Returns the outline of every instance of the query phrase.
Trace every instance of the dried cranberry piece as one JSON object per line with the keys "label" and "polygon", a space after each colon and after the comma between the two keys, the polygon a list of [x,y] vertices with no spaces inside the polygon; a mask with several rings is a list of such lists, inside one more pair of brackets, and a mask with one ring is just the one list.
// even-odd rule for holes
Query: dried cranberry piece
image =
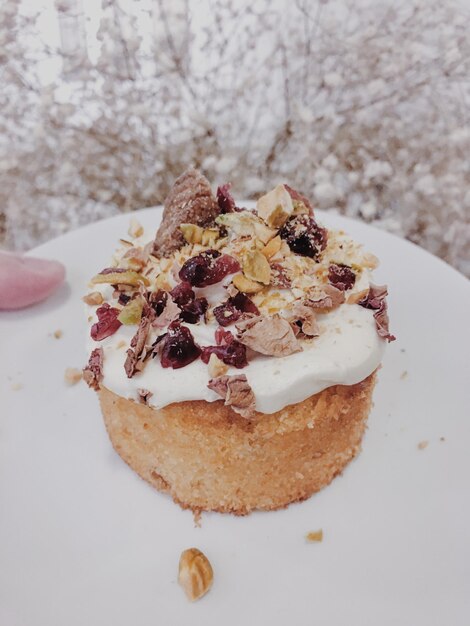
{"label": "dried cranberry piece", "polygon": [[318,225],[313,217],[306,215],[298,215],[290,218],[281,230],[280,235],[287,243],[292,251],[300,255],[312,258],[316,258],[322,250],[326,247],[327,239],[327,231]]}
{"label": "dried cranberry piece", "polygon": [[220,327],[218,327],[215,332],[215,337],[216,343],[218,346],[230,343],[234,338],[234,337],[230,331],[227,331]]}
{"label": "dried cranberry piece", "polygon": [[208,306],[208,302],[206,298],[202,297],[201,298],[197,298],[182,307],[182,311],[180,315],[181,319],[188,323],[196,324],[201,316],[207,311]]}
{"label": "dried cranberry piece", "polygon": [[213,353],[226,364],[240,369],[248,365],[245,346],[235,339],[231,332],[220,329],[223,332],[217,336],[218,328],[216,334],[216,341],[218,345],[214,346],[207,346],[202,349],[201,358],[204,363],[208,363],[211,355]]}
{"label": "dried cranberry piece", "polygon": [[248,296],[240,292],[234,296],[230,298],[230,300],[236,308],[240,310],[243,313],[251,313],[257,315],[260,313],[257,307]]}
{"label": "dried cranberry piece", "polygon": [[167,303],[168,295],[165,291],[160,289],[156,292],[148,293],[148,300],[149,304],[155,312],[157,317],[161,315]]}
{"label": "dried cranberry piece", "polygon": [[192,288],[190,283],[186,281],[182,281],[182,282],[178,284],[171,290],[170,294],[175,303],[181,308],[194,300],[196,296]]}
{"label": "dried cranberry piece", "polygon": [[330,284],[331,284],[338,289],[345,291],[352,288],[355,284],[356,276],[355,272],[348,266],[343,264],[330,264],[328,271],[328,277]]}
{"label": "dried cranberry piece", "polygon": [[98,322],[92,325],[90,335],[96,341],[100,341],[114,334],[122,324],[117,318],[120,312],[118,308],[111,307],[107,302],[100,307],[96,311]]}
{"label": "dried cranberry piece", "polygon": [[213,311],[215,317],[220,326],[224,327],[229,325],[233,323],[238,320],[242,316],[242,312],[238,309],[231,303],[229,298],[229,300],[214,308]]}
{"label": "dried cranberry piece", "polygon": [[231,297],[225,302],[214,308],[213,313],[218,323],[222,326],[227,326],[232,323],[233,323],[239,319],[243,313],[252,313],[258,315],[259,311],[255,304],[251,301],[249,297],[240,292],[234,296]]}
{"label": "dried cranberry piece", "polygon": [[229,274],[239,271],[240,265],[236,259],[228,255],[221,255],[218,251],[209,249],[187,260],[180,269],[179,276],[182,281],[186,281],[196,287],[203,287],[214,284],[220,281]]}
{"label": "dried cranberry piece", "polygon": [[217,188],[217,202],[220,209],[221,213],[228,213],[236,211],[236,206],[235,201],[233,197],[230,192],[231,183],[227,183]]}
{"label": "dried cranberry piece", "polygon": [[186,366],[198,358],[201,353],[201,349],[195,342],[191,332],[187,327],[181,325],[179,321],[172,321],[168,327],[168,330],[163,339],[160,354],[161,365],[165,368],[170,367],[177,369]]}

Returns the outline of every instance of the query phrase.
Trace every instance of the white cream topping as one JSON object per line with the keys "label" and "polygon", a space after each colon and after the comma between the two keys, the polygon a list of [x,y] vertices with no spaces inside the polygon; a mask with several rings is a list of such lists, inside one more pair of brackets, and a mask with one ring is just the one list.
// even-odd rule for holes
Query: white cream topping
{"label": "white cream topping", "polygon": [[[386,341],[378,336],[372,311],[355,304],[344,303],[332,312],[316,315],[321,330],[318,337],[301,341],[302,351],[283,357],[266,356],[252,353],[247,366],[241,369],[229,367],[227,375],[245,374],[256,398],[256,410],[265,413],[273,413],[334,385],[353,385],[365,379],[381,364]],[[100,346],[104,351],[103,385],[118,395],[138,401],[140,388],[151,392],[149,404],[158,409],[175,402],[202,400],[212,402],[221,398],[206,386],[210,378],[207,366],[200,358],[185,367],[177,369],[163,368],[158,357],[148,359],[143,371],[129,379],[124,369],[126,353],[136,329],[135,325],[122,325],[115,334],[99,342],[92,340],[88,331],[87,353]],[[368,289],[373,274],[365,266],[363,248],[344,233],[330,231],[329,244],[324,256],[326,264],[359,262],[362,268],[352,289],[347,292],[347,297]],[[190,330],[197,344],[202,347],[216,344],[214,333],[218,326],[216,320],[206,323],[202,320],[197,324],[185,324]],[[205,288],[194,288],[197,297],[206,297],[211,308],[227,298],[226,287],[234,275],[229,275],[219,283]],[[287,302],[302,295],[302,290],[294,289],[290,290],[274,289]],[[101,292],[105,300],[112,303],[113,286],[108,285],[94,285],[93,289]],[[89,328],[96,320],[96,306],[86,306]],[[152,328],[147,344],[151,343],[165,330]],[[144,234],[133,241],[135,245],[145,246],[149,235]],[[175,275],[167,277],[172,285],[176,284]],[[237,332],[232,325],[226,329]],[[114,259],[119,261],[122,251]]]}
{"label": "white cream topping", "polygon": [[[256,355],[244,369],[229,368],[228,375],[245,373],[255,395],[257,410],[264,413],[273,413],[336,384],[351,385],[359,382],[372,373],[380,364],[386,342],[377,335],[372,311],[357,305],[343,305],[332,312],[318,316],[321,332],[319,337],[303,342],[303,351],[282,358]],[[136,330],[136,326],[122,326],[116,334],[100,342],[94,342],[88,334],[88,351],[100,346],[104,349],[103,384],[118,395],[134,399],[138,399],[138,389],[142,388],[151,392],[150,405],[158,409],[174,402],[197,400],[216,401],[221,397],[207,388],[209,377],[207,365],[199,359],[181,369],[163,368],[158,358],[149,360],[143,372],[134,375],[131,379],[127,378],[124,367],[127,349]],[[199,345],[215,345],[214,334],[217,324],[187,325]],[[95,321],[94,307],[87,307],[92,318],[90,325]]]}

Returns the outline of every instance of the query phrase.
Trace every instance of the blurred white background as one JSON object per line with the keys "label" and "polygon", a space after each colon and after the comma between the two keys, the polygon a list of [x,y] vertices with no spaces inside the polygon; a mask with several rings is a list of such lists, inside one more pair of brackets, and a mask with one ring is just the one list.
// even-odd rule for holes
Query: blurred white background
{"label": "blurred white background", "polygon": [[470,276],[470,38],[470,7],[466,1],[239,0],[1,0],[0,11],[0,247],[24,249],[94,219],[161,203],[174,178],[190,164],[200,167],[214,184],[232,180],[235,197],[251,199],[281,180],[309,195],[318,207],[356,217],[411,239]]}

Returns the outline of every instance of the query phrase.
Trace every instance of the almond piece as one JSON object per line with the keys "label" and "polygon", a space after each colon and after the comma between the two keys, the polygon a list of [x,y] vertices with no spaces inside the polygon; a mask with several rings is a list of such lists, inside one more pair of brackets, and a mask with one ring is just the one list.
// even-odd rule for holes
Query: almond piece
{"label": "almond piece", "polygon": [[183,588],[189,600],[194,601],[205,595],[211,587],[213,582],[213,572],[211,564],[205,555],[199,550],[195,548],[191,548],[182,552],[179,563],[178,581]]}
{"label": "almond piece", "polygon": [[323,531],[321,528],[320,530],[314,531],[307,533],[306,538],[307,542],[311,543],[316,542],[321,542],[323,539]]}

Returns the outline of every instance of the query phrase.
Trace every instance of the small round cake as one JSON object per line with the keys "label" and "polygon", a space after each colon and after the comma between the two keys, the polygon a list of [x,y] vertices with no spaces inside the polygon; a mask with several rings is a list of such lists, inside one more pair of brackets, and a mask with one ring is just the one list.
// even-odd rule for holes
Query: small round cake
{"label": "small round cake", "polygon": [[206,178],[192,168],[177,179],[166,200],[161,224],[156,234],[146,232],[134,221],[109,265],[93,277],[84,300],[87,306],[90,358],[83,377],[98,393],[105,424],[113,447],[132,469],[157,489],[170,494],[183,508],[245,514],[255,509],[274,510],[305,499],[328,484],[359,451],[370,408],[376,373],[387,341],[395,339],[388,331],[387,288],[372,284],[372,272],[378,260],[341,231],[329,230],[317,222],[309,199],[282,183],[258,199],[255,211],[238,207],[227,185],[218,188],[215,197]]}

